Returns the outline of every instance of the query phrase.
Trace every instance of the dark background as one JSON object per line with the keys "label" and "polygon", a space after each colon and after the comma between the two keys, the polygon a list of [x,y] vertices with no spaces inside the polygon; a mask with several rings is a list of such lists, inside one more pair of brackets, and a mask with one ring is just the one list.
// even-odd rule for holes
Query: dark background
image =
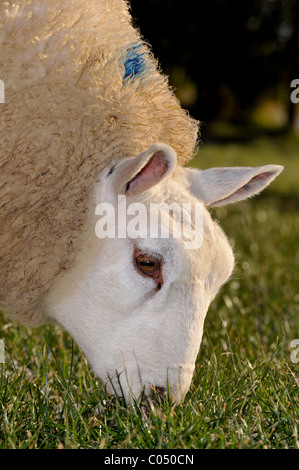
{"label": "dark background", "polygon": [[189,110],[191,115],[204,123],[203,131],[215,134],[216,128],[213,123],[220,122],[235,129],[241,127],[253,132],[261,131],[279,133],[296,129],[296,106],[290,101],[290,84],[292,80],[299,77],[299,1],[293,0],[184,0],[130,0],[134,25],[138,26],[144,39],[148,41],[162,69],[170,78],[170,84],[174,87],[183,107]]}

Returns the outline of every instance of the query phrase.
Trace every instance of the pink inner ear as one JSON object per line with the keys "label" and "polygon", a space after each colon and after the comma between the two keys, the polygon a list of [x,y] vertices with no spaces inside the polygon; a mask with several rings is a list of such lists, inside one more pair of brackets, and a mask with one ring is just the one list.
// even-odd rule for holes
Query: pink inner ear
{"label": "pink inner ear", "polygon": [[271,172],[263,172],[265,173],[261,173],[255,176],[246,184],[234,193],[236,194],[234,195],[240,195],[244,194],[249,191],[255,190],[257,188],[256,187],[260,181],[269,178],[269,175],[271,175]]}
{"label": "pink inner ear", "polygon": [[133,195],[144,191],[148,189],[159,182],[166,172],[168,168],[168,163],[163,152],[156,152],[145,166],[127,183],[126,190],[126,194]]}

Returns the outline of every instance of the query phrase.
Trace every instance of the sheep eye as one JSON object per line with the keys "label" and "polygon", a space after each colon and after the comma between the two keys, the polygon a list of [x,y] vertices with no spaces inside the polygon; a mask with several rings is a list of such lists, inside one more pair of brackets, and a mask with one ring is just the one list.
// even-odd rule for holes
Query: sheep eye
{"label": "sheep eye", "polygon": [[160,261],[154,257],[152,256],[142,255],[140,255],[136,257],[136,264],[138,269],[144,274],[150,276],[154,276],[154,275],[159,273],[160,267]]}

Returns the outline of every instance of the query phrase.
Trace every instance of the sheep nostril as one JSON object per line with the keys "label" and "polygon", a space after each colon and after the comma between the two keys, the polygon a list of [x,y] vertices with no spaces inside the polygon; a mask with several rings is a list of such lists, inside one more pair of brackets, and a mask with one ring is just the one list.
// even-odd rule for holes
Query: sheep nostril
{"label": "sheep nostril", "polygon": [[157,386],[153,386],[152,384],[151,389],[150,398],[154,400],[155,401],[159,401],[164,398],[167,397],[167,391],[165,387]]}
{"label": "sheep nostril", "polygon": [[156,386],[152,386],[152,388],[153,392],[159,395],[166,395],[166,393],[167,393],[165,388],[164,387]]}
{"label": "sheep nostril", "polygon": [[146,416],[150,416],[151,412],[156,413],[158,408],[159,409],[165,405],[165,401],[169,402],[168,401],[169,398],[167,389],[164,387],[151,385],[149,387],[147,395],[145,395],[142,405],[143,405],[143,410]]}

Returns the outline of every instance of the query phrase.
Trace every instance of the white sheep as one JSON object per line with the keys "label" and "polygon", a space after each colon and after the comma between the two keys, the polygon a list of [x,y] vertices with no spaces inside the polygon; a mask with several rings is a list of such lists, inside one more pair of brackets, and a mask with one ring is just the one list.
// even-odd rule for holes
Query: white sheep
{"label": "white sheep", "polygon": [[[226,168],[201,171],[181,167],[193,155],[197,140],[198,124],[182,109],[138,31],[132,27],[127,1],[122,0],[9,0],[0,3],[0,41],[1,53],[0,78],[5,86],[5,103],[0,105],[0,307],[9,317],[29,326],[36,326],[48,321],[62,325],[79,344],[95,371],[105,382],[109,379],[117,394],[121,385],[125,398],[155,389],[164,390],[169,386],[174,402],[180,402],[188,390],[201,340],[204,320],[209,304],[233,270],[234,258],[226,236],[209,215],[207,208],[241,200],[259,192],[279,174],[283,167],[272,165],[255,168]],[[163,203],[161,227],[166,220],[176,220],[167,209],[174,203],[203,204],[202,237],[200,245],[187,250],[184,237],[132,237],[99,238],[95,233],[100,214],[96,209],[102,203],[113,205],[119,226],[119,196],[126,196],[126,204],[141,203],[149,213],[152,202]],[[128,223],[135,216],[131,211]]]}

